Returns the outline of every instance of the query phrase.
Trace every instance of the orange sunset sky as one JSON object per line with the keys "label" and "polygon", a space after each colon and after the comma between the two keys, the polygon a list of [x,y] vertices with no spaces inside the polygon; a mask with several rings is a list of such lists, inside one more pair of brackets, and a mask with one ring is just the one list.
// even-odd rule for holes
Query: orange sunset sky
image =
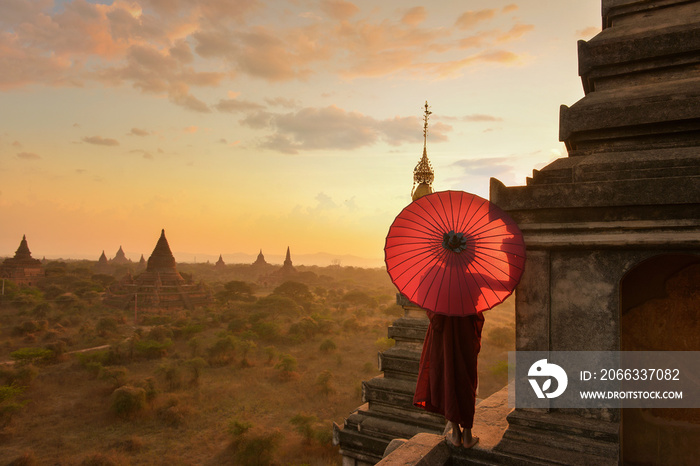
{"label": "orange sunset sky", "polygon": [[1,0],[0,13],[0,256],[12,256],[25,233],[34,257],[98,259],[103,249],[110,258],[121,245],[133,261],[150,254],[163,227],[178,262],[203,261],[233,253],[282,255],[289,245],[294,256],[319,252],[356,255],[382,264],[384,239],[394,216],[411,201],[412,171],[422,152],[422,110],[427,99],[432,109],[427,151],[435,170],[435,190],[461,189],[487,198],[490,176],[510,185],[522,184],[533,170],[566,153],[558,138],[559,105],[574,103],[584,95],[577,71],[576,40],[587,40],[600,31],[600,0],[434,0],[430,2],[344,0]]}

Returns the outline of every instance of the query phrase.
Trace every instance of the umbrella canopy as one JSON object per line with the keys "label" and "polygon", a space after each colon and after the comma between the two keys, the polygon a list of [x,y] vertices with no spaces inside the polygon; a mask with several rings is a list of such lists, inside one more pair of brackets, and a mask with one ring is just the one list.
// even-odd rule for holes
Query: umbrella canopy
{"label": "umbrella canopy", "polygon": [[478,196],[460,191],[444,191],[426,195],[409,204],[396,218],[390,227],[385,246],[385,260],[390,277],[399,290],[412,302],[433,312],[455,316],[469,315],[489,309],[502,302],[511,294],[521,277],[525,259],[525,247],[521,232],[513,220],[497,206]]}

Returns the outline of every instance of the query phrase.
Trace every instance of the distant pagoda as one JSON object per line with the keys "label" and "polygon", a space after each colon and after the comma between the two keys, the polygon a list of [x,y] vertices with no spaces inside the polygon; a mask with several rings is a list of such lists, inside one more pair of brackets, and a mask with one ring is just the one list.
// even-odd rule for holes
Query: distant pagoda
{"label": "distant pagoda", "polygon": [[6,259],[0,266],[0,278],[7,279],[21,285],[34,285],[39,278],[44,276],[44,269],[42,265],[41,260],[32,258],[25,235],[24,234],[22,239],[14,257]]}
{"label": "distant pagoda", "polygon": [[176,267],[176,263],[163,229],[161,235],[152,253],[147,262],[146,271],[133,278],[128,273],[118,284],[111,286],[105,298],[106,303],[113,306],[123,308],[130,307],[135,305],[139,307],[168,309],[181,308],[189,309],[211,303],[212,299],[210,293],[202,283],[196,284],[191,280],[187,280],[181,276]]}
{"label": "distant pagoda", "polygon": [[107,258],[105,253],[103,249],[101,256],[99,258],[97,263],[94,268],[96,272],[101,273],[105,273],[109,272],[110,268],[110,264],[108,259]]}
{"label": "distant pagoda", "polygon": [[263,254],[261,249],[255,261],[252,265],[254,267],[262,267],[270,265],[266,261]]}
{"label": "distant pagoda", "polygon": [[132,261],[127,258],[122,248],[122,246],[120,246],[115,256],[111,261],[112,264],[121,265],[126,265],[131,264]]}
{"label": "distant pagoda", "polygon": [[224,271],[226,270],[226,266],[225,261],[224,263],[221,253],[218,260],[215,264],[215,269],[218,271]]}
{"label": "distant pagoda", "polygon": [[278,271],[281,273],[295,273],[296,271],[292,263],[290,251],[290,249],[288,246],[286,253],[286,257],[282,268]]}

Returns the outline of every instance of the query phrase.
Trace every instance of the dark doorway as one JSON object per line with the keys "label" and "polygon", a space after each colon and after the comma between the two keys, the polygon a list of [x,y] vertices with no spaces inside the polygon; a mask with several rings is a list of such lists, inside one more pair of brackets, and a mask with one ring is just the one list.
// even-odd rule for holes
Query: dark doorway
{"label": "dark doorway", "polygon": [[[700,255],[667,254],[653,257],[638,264],[622,278],[620,288],[621,294],[620,347],[621,351],[700,351]],[[622,427],[621,458],[624,465],[696,465],[698,461],[697,453],[700,442],[700,409],[622,409]]]}

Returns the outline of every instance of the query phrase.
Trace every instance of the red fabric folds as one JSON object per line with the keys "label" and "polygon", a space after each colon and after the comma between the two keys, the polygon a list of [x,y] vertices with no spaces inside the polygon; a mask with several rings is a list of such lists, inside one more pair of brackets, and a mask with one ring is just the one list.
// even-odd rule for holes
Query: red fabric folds
{"label": "red fabric folds", "polygon": [[430,323],[423,346],[416,389],[413,401],[414,405],[430,412],[442,414],[449,421],[456,422],[466,428],[472,428],[475,408],[475,399],[478,380],[477,371],[477,358],[481,345],[481,334],[484,322],[483,313],[467,316],[447,316],[428,311]]}

